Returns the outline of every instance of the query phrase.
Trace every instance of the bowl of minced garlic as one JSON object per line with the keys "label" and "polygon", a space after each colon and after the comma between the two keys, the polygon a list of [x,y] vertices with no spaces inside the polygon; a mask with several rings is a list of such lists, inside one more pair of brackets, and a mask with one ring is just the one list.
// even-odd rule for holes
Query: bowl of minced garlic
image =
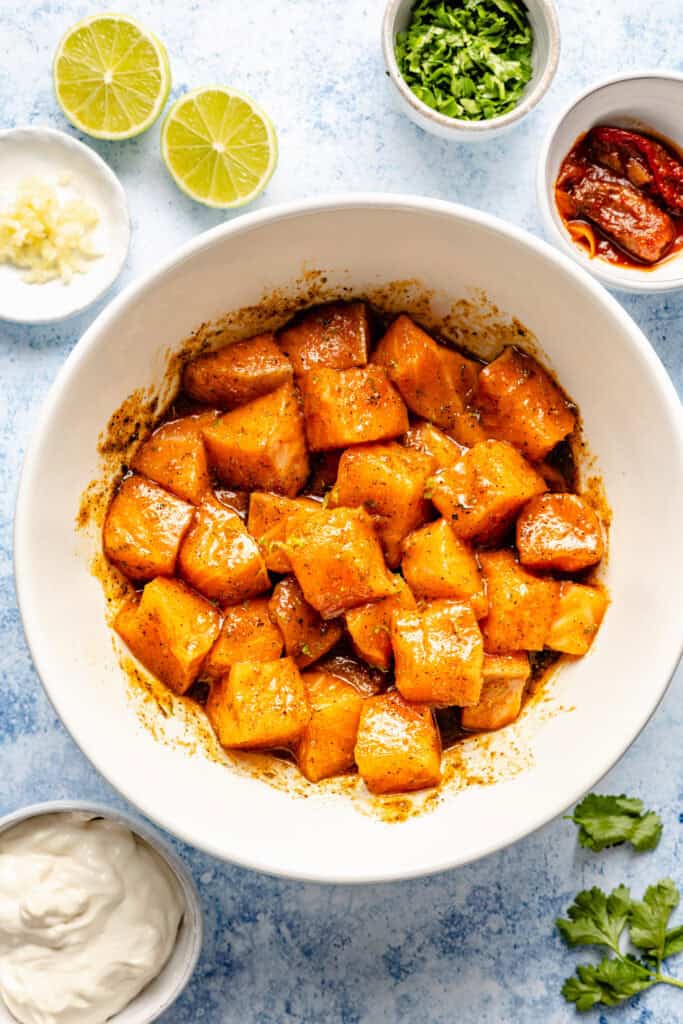
{"label": "bowl of minced garlic", "polygon": [[64,319],[91,304],[107,290],[119,274],[127,255],[130,237],[130,222],[124,189],[110,168],[89,148],[64,132],[35,128],[0,130],[0,319],[29,323],[43,323]]}
{"label": "bowl of minced garlic", "polygon": [[198,893],[187,871],[171,849],[154,832],[126,814],[91,803],[62,801],[26,808],[0,820],[0,1024],[147,1024],[156,1020],[177,998],[191,977],[202,945],[202,916]]}

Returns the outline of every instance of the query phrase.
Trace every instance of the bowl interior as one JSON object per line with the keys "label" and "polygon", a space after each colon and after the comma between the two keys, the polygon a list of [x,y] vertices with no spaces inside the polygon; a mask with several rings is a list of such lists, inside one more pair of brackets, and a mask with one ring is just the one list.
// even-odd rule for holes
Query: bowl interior
{"label": "bowl interior", "polygon": [[561,119],[551,136],[542,155],[540,174],[541,202],[546,223],[566,251],[583,266],[609,286],[636,291],[652,291],[683,287],[683,253],[679,252],[650,270],[613,266],[600,259],[590,259],[572,241],[558,213],[554,197],[554,186],[562,161],[579,136],[597,124],[607,124],[652,133],[672,142],[683,151],[683,124],[680,114],[683,104],[683,77],[645,75],[611,82],[596,87],[571,107]]}
{"label": "bowl interior", "polygon": [[[657,358],[629,317],[605,291],[547,245],[490,217],[437,201],[370,195],[300,204],[244,217],[195,241],[162,269],[115,300],[76,347],[56,383],[26,461],[17,508],[15,550],[19,602],[34,660],[48,693],[69,730],[100,771],[151,819],[215,855],[277,874],[321,880],[358,881],[407,877],[463,863],[510,842],[555,816],[595,782],[625,750],[660,700],[679,654],[683,573],[671,569],[682,562],[683,537],[680,531],[682,436],[677,397]],[[201,324],[234,309],[258,304],[266,292],[307,296],[322,276],[333,293],[368,294],[395,282],[394,305],[424,313],[409,282],[417,276],[428,289],[432,313],[468,325],[471,343],[490,354],[516,334],[514,315],[536,335],[548,362],[581,409],[586,433],[614,511],[606,581],[613,600],[592,654],[559,672],[542,722],[532,715],[496,736],[492,746],[505,748],[527,770],[504,772],[496,785],[465,785],[458,771],[428,811],[396,824],[323,785],[298,795],[219,762],[189,740],[183,721],[163,744],[142,724],[124,680],[105,619],[105,598],[89,567],[100,538],[79,533],[74,522],[84,488],[102,472],[96,442],[110,415],[135,388],[160,386],[168,352]]]}
{"label": "bowl interior", "polygon": [[[164,859],[174,873],[182,892],[185,904],[185,911],[171,955],[161,971],[128,1005],[111,1019],[116,1024],[149,1024],[160,1016],[178,997],[187,984],[194,970],[201,948],[203,929],[200,901],[193,881],[187,870],[167,843],[145,825],[114,809],[88,802],[56,801],[23,809],[7,816],[0,825],[0,834],[23,821],[46,814],[76,811],[113,820],[128,828],[142,839]],[[16,1020],[0,998],[0,1024],[16,1024]]]}

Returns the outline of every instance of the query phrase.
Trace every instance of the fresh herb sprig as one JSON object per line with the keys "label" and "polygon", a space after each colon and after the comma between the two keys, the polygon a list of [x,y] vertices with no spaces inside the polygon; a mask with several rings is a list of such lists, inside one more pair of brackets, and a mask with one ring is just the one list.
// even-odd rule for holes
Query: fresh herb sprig
{"label": "fresh herb sprig", "polygon": [[412,11],[408,27],[397,35],[395,49],[399,69],[407,84],[420,100],[437,111],[450,117],[475,121],[486,120],[505,114],[516,106],[532,74],[533,35],[524,4],[517,0],[418,0]]}
{"label": "fresh herb sprig", "polygon": [[[679,891],[672,879],[666,878],[647,888],[641,901],[633,900],[628,888],[621,885],[608,894],[596,887],[580,892],[568,910],[568,918],[556,920],[557,928],[569,946],[597,946],[610,952],[597,964],[582,964],[577,967],[576,974],[567,979],[562,988],[562,995],[580,1011],[587,1011],[599,1004],[614,1006],[660,983],[683,989],[683,981],[662,972],[662,962],[683,950],[683,924],[669,929],[669,920],[680,899]],[[642,954],[638,957],[622,948],[623,931],[627,931],[631,946]]]}
{"label": "fresh herb sprig", "polygon": [[643,812],[643,802],[639,799],[624,796],[602,795],[590,793],[575,809],[573,815],[567,815],[568,820],[572,820],[579,828],[578,838],[581,846],[598,852],[608,847],[629,842],[638,853],[654,849],[659,842],[662,832],[661,818],[653,811]]}

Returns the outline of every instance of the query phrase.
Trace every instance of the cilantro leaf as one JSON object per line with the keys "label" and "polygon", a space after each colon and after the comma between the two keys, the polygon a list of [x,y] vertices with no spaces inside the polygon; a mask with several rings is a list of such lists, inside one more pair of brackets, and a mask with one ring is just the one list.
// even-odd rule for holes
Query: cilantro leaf
{"label": "cilantro leaf", "polygon": [[667,932],[664,947],[663,959],[666,959],[683,951],[683,924]]}
{"label": "cilantro leaf", "polygon": [[598,853],[606,847],[628,842],[639,852],[656,848],[662,833],[662,821],[654,811],[648,811],[643,815],[643,804],[641,800],[624,796],[589,794],[575,809],[569,819],[579,826],[579,844]]}
{"label": "cilantro leaf", "polygon": [[[664,957],[664,953],[667,943],[667,927],[670,917],[680,900],[679,891],[672,879],[666,878],[656,884],[648,887],[642,901],[632,901],[629,919],[629,929],[631,942],[659,964]],[[671,941],[674,946],[678,940],[672,936]]]}
{"label": "cilantro leaf", "polygon": [[446,116],[469,120],[482,120],[502,115],[515,107],[532,75],[533,34],[524,4],[518,0],[418,0],[413,9],[406,30],[396,35],[395,52],[400,71],[407,84],[420,100]]}
{"label": "cilantro leaf", "polygon": [[561,991],[566,1000],[575,1004],[578,1011],[588,1011],[598,1004],[614,1006],[655,984],[655,979],[646,967],[632,957],[628,956],[623,958],[606,958],[596,965],[585,964],[577,967],[576,975],[569,978],[565,981]]}
{"label": "cilantro leaf", "polygon": [[637,852],[642,852],[654,849],[659,843],[662,833],[662,823],[659,815],[652,811],[647,811],[635,824],[629,841]]}
{"label": "cilantro leaf", "polygon": [[[669,918],[681,899],[678,889],[672,879],[666,878],[648,887],[640,901],[633,900],[626,886],[619,886],[608,895],[598,888],[580,892],[568,910],[568,919],[558,919],[556,923],[561,935],[570,946],[593,945],[609,949],[615,955],[605,957],[597,964],[582,964],[577,967],[576,974],[566,979],[561,993],[581,1011],[589,1010],[599,1004],[614,1006],[656,984],[664,984],[683,989],[683,981],[661,972],[662,960],[683,950],[683,925],[668,929]],[[642,951],[643,959],[638,959],[630,953],[622,952],[620,940],[627,926],[631,945]]]}
{"label": "cilantro leaf", "polygon": [[621,884],[608,895],[596,887],[579,893],[567,911],[568,919],[557,919],[556,926],[569,946],[583,945],[592,945],[603,946],[615,952],[619,951],[619,940],[628,921],[631,908],[631,901],[629,889]]}

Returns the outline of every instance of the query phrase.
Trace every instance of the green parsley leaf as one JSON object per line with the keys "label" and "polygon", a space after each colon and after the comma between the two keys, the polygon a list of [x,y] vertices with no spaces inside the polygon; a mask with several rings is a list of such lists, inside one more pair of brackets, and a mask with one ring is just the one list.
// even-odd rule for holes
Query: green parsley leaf
{"label": "green parsley leaf", "polygon": [[666,878],[656,884],[648,887],[642,901],[632,901],[629,919],[629,927],[631,942],[659,964],[664,957],[664,953],[667,942],[667,925],[672,912],[678,905],[680,898],[678,890],[672,879]]}
{"label": "green parsley leaf", "polygon": [[469,120],[483,120],[502,115],[516,106],[532,74],[533,34],[524,4],[518,0],[419,0],[413,8],[407,28],[396,36],[395,51],[400,72],[411,90],[427,105],[447,116]]}
{"label": "green parsley leaf", "polygon": [[575,809],[574,814],[567,817],[579,826],[579,842],[581,846],[597,852],[607,847],[629,841],[636,851],[641,852],[655,848],[659,842],[662,832],[662,821],[654,811],[648,811],[643,815],[643,804],[641,800],[624,796],[589,794]]}
{"label": "green parsley leaf", "polygon": [[606,958],[596,965],[585,964],[577,967],[576,975],[569,978],[565,981],[561,991],[566,1000],[576,1005],[577,1010],[588,1011],[598,1004],[614,1006],[655,984],[655,980],[648,970],[634,958],[629,956],[622,958]]}
{"label": "green parsley leaf", "polygon": [[301,653],[308,657],[313,657],[313,652],[310,646],[306,643],[302,644],[300,649]]}
{"label": "green parsley leaf", "polygon": [[579,893],[567,911],[569,919],[558,919],[555,924],[569,946],[583,945],[592,945],[603,946],[615,952],[619,951],[619,940],[628,921],[631,908],[631,901],[629,889],[621,884],[608,895],[596,887]]}

